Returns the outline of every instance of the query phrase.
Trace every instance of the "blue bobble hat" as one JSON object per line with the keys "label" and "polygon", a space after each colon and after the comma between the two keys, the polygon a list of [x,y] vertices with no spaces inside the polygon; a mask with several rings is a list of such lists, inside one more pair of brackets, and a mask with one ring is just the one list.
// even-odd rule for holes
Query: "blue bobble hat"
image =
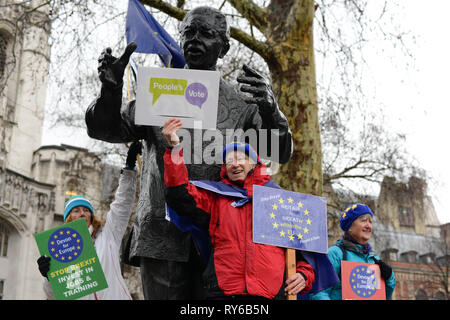
{"label": "blue bobble hat", "polygon": [[342,214],[340,220],[340,226],[343,231],[347,231],[350,227],[354,220],[355,220],[360,216],[366,214],[370,214],[373,218],[373,214],[371,210],[367,205],[359,204],[353,204],[346,208]]}
{"label": "blue bobble hat", "polygon": [[91,204],[87,199],[82,196],[78,195],[74,196],[73,196],[65,203],[64,220],[65,222],[67,218],[72,209],[78,206],[82,206],[86,207],[90,210],[92,214],[94,214],[94,210]]}
{"label": "blue bobble hat", "polygon": [[254,163],[259,163],[259,158],[257,154],[254,150],[249,144],[240,142],[236,142],[238,143],[231,143],[225,146],[223,150],[223,161],[225,164],[225,160],[228,153],[234,151],[239,151],[243,153],[251,158],[256,162]]}

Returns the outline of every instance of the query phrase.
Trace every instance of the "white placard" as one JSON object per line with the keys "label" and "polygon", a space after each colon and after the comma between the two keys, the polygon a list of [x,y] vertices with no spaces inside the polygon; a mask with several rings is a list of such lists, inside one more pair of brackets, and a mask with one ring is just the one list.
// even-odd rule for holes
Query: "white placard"
{"label": "white placard", "polygon": [[177,118],[181,119],[185,128],[216,129],[219,87],[220,73],[217,71],[209,71],[171,68],[159,68],[139,67],[138,72],[135,118],[135,124],[139,125],[162,126],[169,118]]}

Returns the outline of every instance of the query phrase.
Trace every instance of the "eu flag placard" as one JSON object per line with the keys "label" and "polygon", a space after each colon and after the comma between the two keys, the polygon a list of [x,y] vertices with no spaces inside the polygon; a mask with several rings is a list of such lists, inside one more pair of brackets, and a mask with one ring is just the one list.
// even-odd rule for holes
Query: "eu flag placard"
{"label": "eu flag placard", "polygon": [[380,274],[380,270],[378,265],[359,262],[345,261],[341,261],[342,296],[342,300],[386,300],[385,283]]}
{"label": "eu flag placard", "polygon": [[328,253],[327,234],[326,198],[278,189],[255,185],[253,188],[253,242],[301,250],[323,253]]}
{"label": "eu flag placard", "polygon": [[108,287],[107,282],[100,263],[87,226],[85,219],[79,219],[69,223],[35,234],[35,238],[40,254],[51,258],[50,263],[50,269],[47,276],[53,291],[56,300],[70,300],[80,298],[87,295],[104,289]]}

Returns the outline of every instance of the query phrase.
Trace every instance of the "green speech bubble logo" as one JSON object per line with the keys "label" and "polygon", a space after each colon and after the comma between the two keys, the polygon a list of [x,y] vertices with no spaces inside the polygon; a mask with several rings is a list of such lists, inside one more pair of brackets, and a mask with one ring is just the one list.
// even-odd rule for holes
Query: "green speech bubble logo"
{"label": "green speech bubble logo", "polygon": [[152,106],[162,94],[175,95],[184,95],[185,89],[187,85],[187,80],[183,79],[159,78],[150,78],[150,85],[149,92],[153,94]]}

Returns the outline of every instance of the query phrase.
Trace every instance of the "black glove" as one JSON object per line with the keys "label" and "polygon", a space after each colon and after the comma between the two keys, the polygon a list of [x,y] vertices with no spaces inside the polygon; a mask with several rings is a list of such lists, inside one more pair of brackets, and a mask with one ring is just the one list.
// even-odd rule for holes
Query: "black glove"
{"label": "black glove", "polygon": [[39,270],[42,275],[48,279],[48,278],[47,274],[50,268],[50,262],[51,258],[49,257],[41,256],[37,261]]}
{"label": "black glove", "polygon": [[380,270],[381,276],[385,281],[389,279],[392,273],[392,268],[387,264],[380,260],[376,260],[375,258],[375,263],[379,266]]}
{"label": "black glove", "polygon": [[137,154],[142,154],[142,145],[140,141],[134,141],[130,146],[127,154],[126,163],[126,167],[132,169],[134,169],[136,164]]}
{"label": "black glove", "polygon": [[124,80],[122,80],[126,66],[128,63],[131,55],[137,47],[137,44],[134,42],[129,43],[121,57],[117,58],[111,55],[112,51],[110,47],[103,50],[98,60],[98,74],[100,79],[103,84],[109,88],[114,89],[122,86]]}
{"label": "black glove", "polygon": [[277,104],[275,100],[274,95],[271,89],[270,82],[257,72],[245,64],[243,66],[244,75],[237,78],[237,81],[242,84],[243,84],[240,89],[243,92],[249,93],[253,96],[245,98],[246,103],[258,105],[260,112],[264,115],[268,116],[272,115],[277,108]]}

